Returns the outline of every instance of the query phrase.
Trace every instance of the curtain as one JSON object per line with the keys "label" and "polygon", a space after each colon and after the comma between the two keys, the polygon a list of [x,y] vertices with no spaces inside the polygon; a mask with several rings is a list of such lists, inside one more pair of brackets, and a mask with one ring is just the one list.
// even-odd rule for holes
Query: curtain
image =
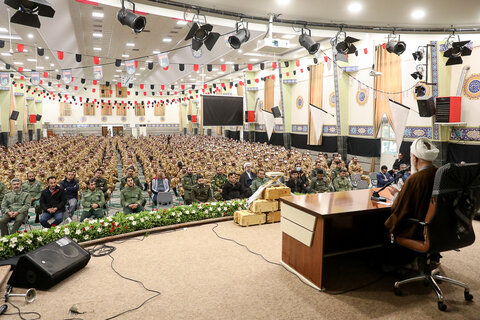
{"label": "curtain", "polygon": [[162,103],[157,103],[154,107],[154,116],[165,116],[165,105]]}
{"label": "curtain", "polygon": [[[402,92],[402,86],[401,60],[399,56],[393,53],[390,53],[380,45],[376,47],[376,58],[375,62],[376,70],[382,73],[382,76],[375,77],[374,86],[377,93],[374,104],[374,137],[377,137],[380,129],[383,116],[385,113],[393,129],[392,119],[389,106],[388,96],[378,91],[391,92]],[[402,94],[395,94],[397,95],[390,97],[401,104],[402,102]]]}
{"label": "curtain", "polygon": [[264,99],[264,110],[271,112],[271,111],[274,106],[274,82],[275,82],[272,76],[268,77],[265,82]]}
{"label": "curtain", "polygon": [[244,86],[243,86],[239,84],[237,88],[237,96],[243,96],[244,94],[243,95],[244,91]]}
{"label": "curtain", "polygon": [[[117,104],[116,111],[116,115],[119,116],[126,116],[127,114],[127,105],[123,103],[122,103],[118,105]],[[93,114],[94,116],[94,113]]]}
{"label": "curtain", "polygon": [[[324,63],[319,64],[310,66],[309,79],[309,104],[312,104],[322,109],[323,103],[323,79]],[[312,115],[310,110],[310,106],[308,106],[308,145],[322,145],[322,137],[316,142],[316,135],[312,119]]]}

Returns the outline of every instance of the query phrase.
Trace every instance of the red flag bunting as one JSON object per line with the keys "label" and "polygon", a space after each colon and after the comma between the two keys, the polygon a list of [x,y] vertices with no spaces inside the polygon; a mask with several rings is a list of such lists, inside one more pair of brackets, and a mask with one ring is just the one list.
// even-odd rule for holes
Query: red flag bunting
{"label": "red flag bunting", "polygon": [[226,71],[226,65],[224,64],[221,65],[221,70],[224,71]]}
{"label": "red flag bunting", "polygon": [[181,86],[182,91],[183,90],[185,89],[185,85],[183,83]]}
{"label": "red flag bunting", "polygon": [[140,84],[140,89],[144,89],[144,84]]}
{"label": "red flag bunting", "polygon": [[76,86],[75,85],[74,90],[78,90],[78,86]]}
{"label": "red flag bunting", "polygon": [[198,71],[199,69],[199,65],[198,64],[194,64],[193,69],[194,71]]}
{"label": "red flag bunting", "polygon": [[289,72],[286,72],[286,76],[289,77]]}
{"label": "red flag bunting", "polygon": [[252,64],[248,64],[248,70],[251,71],[253,69],[253,65]]}
{"label": "red flag bunting", "polygon": [[382,43],[384,44],[382,46],[385,51],[386,48],[386,43]]}
{"label": "red flag bunting", "polygon": [[44,72],[43,75],[44,78],[48,78],[48,72]]}
{"label": "red flag bunting", "polygon": [[135,60],[135,68],[138,69],[138,61]]}
{"label": "red flag bunting", "polygon": [[121,88],[121,82],[117,82],[117,87],[120,88]]}
{"label": "red flag bunting", "polygon": [[165,85],[161,85],[161,90],[165,90]]}
{"label": "red flag bunting", "polygon": [[98,81],[97,83],[97,80],[93,80],[93,85],[97,85]]}
{"label": "red flag bunting", "polygon": [[24,50],[24,45],[22,44],[17,44],[17,51],[19,52],[23,52]]}
{"label": "red flag bunting", "polygon": [[93,57],[94,64],[97,65],[100,63],[100,58],[98,57]]}
{"label": "red flag bunting", "polygon": [[259,83],[259,79],[258,78],[254,80],[256,81],[254,82]]}
{"label": "red flag bunting", "polygon": [[300,65],[300,61],[298,60],[296,60],[296,66],[299,67]]}
{"label": "red flag bunting", "polygon": [[368,48],[364,48],[364,54],[368,54]]}
{"label": "red flag bunting", "polygon": [[277,63],[275,62],[272,63],[272,68],[275,69],[277,68]]}
{"label": "red flag bunting", "polygon": [[323,61],[328,62],[328,58],[325,54],[324,59],[325,60]]}
{"label": "red flag bunting", "polygon": [[168,66],[162,69],[165,69],[163,70],[167,71],[169,67]]}
{"label": "red flag bunting", "polygon": [[58,59],[63,60],[64,54],[62,51],[57,51],[57,55]]}
{"label": "red flag bunting", "polygon": [[21,72],[22,72],[24,68],[20,66],[19,68],[18,66],[18,71]]}

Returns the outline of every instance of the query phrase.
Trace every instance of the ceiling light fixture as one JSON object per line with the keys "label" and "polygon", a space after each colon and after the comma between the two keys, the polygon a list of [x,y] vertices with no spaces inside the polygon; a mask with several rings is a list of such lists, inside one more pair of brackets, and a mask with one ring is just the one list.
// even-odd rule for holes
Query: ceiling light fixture
{"label": "ceiling light fixture", "polygon": [[98,18],[102,18],[104,17],[104,13],[99,11],[92,11],[92,17]]}
{"label": "ceiling light fixture", "polygon": [[[135,4],[130,0],[122,0],[122,8],[118,11],[117,16],[118,21],[123,25],[129,26],[135,33],[139,33],[143,31],[146,25],[146,18],[135,14]],[[126,9],[125,6],[125,2],[132,3],[132,10]]]}
{"label": "ceiling light fixture", "polygon": [[96,51],[101,51],[102,49],[98,47],[94,47],[93,50]]}
{"label": "ceiling light fixture", "polygon": [[[305,27],[301,29],[302,34],[300,35],[298,40],[299,40],[300,45],[302,46],[312,55],[316,53],[319,50],[320,44],[314,41],[311,37],[311,30],[309,29],[305,26]],[[305,32],[308,31],[308,34]]]}
{"label": "ceiling light fixture", "polygon": [[426,14],[424,10],[420,9],[415,9],[417,10],[412,11],[411,16],[412,18],[417,20],[422,18],[425,17],[425,13]]}
{"label": "ceiling light fixture", "polygon": [[133,47],[136,45],[133,43],[126,43],[126,46],[129,47]]}
{"label": "ceiling light fixture", "polygon": [[49,2],[45,0],[5,0],[4,3],[9,6],[17,10],[17,11],[11,18],[9,22],[32,27],[36,28],[40,28],[41,24],[38,16],[42,16],[50,18],[54,18],[55,10],[51,6]]}
{"label": "ceiling light fixture", "polygon": [[[194,22],[190,30],[185,39],[186,40],[192,39],[192,49],[195,51],[199,50],[204,43],[209,51],[211,51],[221,34],[212,31],[214,27],[210,24],[206,24],[206,16],[202,16],[204,17],[205,24],[202,25],[198,22]],[[193,20],[198,20],[199,15],[196,15]]]}
{"label": "ceiling light fixture", "polygon": [[95,38],[102,38],[103,36],[103,34],[98,32],[95,32],[91,35]]}
{"label": "ceiling light fixture", "polygon": [[455,34],[454,33],[448,37],[446,44],[448,49],[445,51],[443,56],[448,58],[446,64],[447,66],[451,65],[455,65],[462,64],[463,62],[462,56],[467,56],[471,55],[472,51],[473,50],[466,46],[471,42],[470,40],[464,41],[460,41],[460,37],[458,35],[458,42],[454,42],[455,38]]}
{"label": "ceiling light fixture", "polygon": [[362,4],[358,2],[353,2],[347,6],[348,11],[351,13],[355,14],[361,12],[363,8]]}
{"label": "ceiling light fixture", "polygon": [[172,42],[172,38],[163,38],[163,42],[167,43]]}
{"label": "ceiling light fixture", "polygon": [[290,4],[290,0],[276,0],[277,4],[282,6],[286,6],[286,5]]}
{"label": "ceiling light fixture", "polygon": [[33,34],[29,34],[26,36],[30,39],[34,38],[34,35]]}
{"label": "ceiling light fixture", "polygon": [[241,22],[236,22],[236,33],[233,35],[229,36],[228,41],[228,42],[233,49],[239,49],[243,43],[247,42],[249,40],[250,36],[250,32],[248,29],[248,22],[243,23],[243,20],[239,21]]}

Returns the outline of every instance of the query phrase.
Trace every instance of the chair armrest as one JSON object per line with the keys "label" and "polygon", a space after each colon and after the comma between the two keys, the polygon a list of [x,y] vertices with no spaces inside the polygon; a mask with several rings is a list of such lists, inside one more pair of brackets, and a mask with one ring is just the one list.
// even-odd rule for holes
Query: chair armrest
{"label": "chair armrest", "polygon": [[406,219],[411,222],[413,222],[419,224],[423,226],[427,226],[430,224],[427,222],[421,221],[417,219],[411,218]]}

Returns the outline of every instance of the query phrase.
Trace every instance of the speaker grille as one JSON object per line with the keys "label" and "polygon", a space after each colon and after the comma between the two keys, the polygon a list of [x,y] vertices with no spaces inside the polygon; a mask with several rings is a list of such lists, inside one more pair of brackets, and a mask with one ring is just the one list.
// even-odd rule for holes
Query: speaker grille
{"label": "speaker grille", "polygon": [[436,114],[436,122],[449,122],[450,114],[450,98],[437,98],[436,103],[437,101]]}

